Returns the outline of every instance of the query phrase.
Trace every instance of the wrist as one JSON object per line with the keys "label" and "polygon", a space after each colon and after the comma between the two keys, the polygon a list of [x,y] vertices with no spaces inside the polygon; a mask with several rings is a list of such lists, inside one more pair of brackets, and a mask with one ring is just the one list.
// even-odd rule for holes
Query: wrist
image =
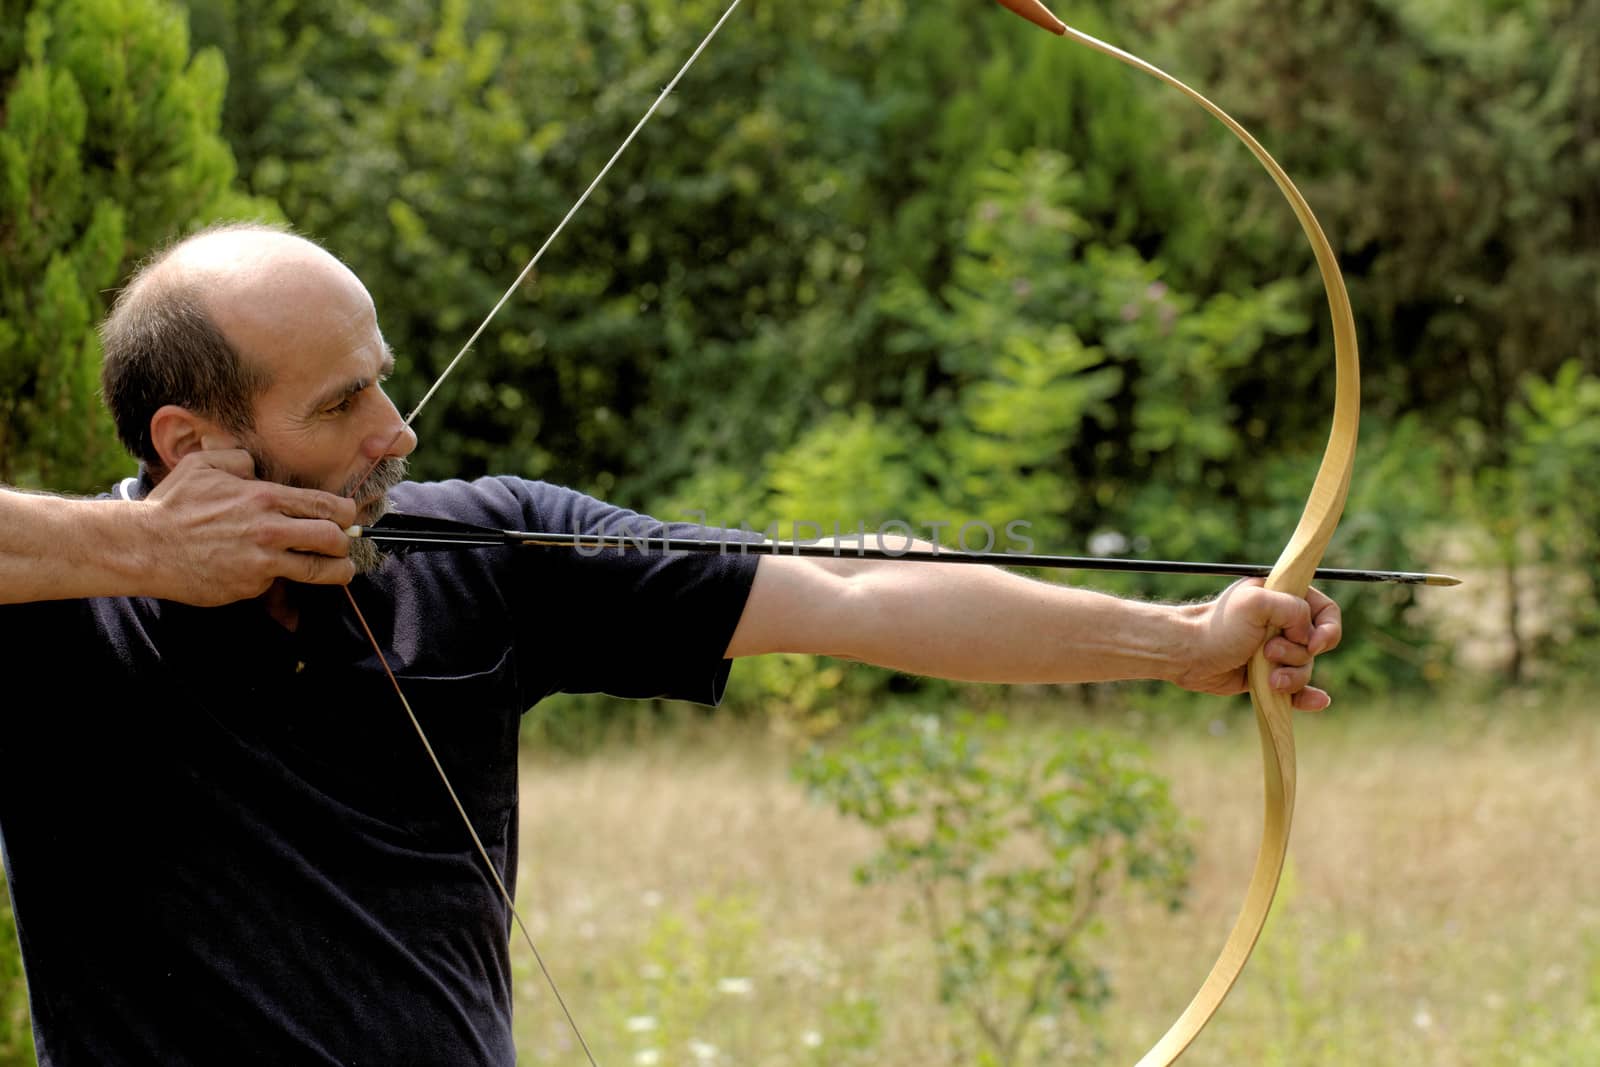
{"label": "wrist", "polygon": [[162,549],[167,540],[162,528],[163,509],[159,503],[147,500],[138,500],[105,509],[110,513],[106,517],[110,546],[105,556],[118,570],[117,580],[133,590],[132,595],[162,597],[168,592],[160,587],[169,555]]}
{"label": "wrist", "polygon": [[116,595],[124,591],[121,587],[137,568],[137,562],[132,560],[123,531],[134,516],[135,504],[118,501],[74,500],[61,516],[75,535],[61,541],[64,557],[70,568],[68,592],[76,596]]}
{"label": "wrist", "polygon": [[1195,667],[1195,654],[1202,642],[1203,616],[1205,605],[1201,604],[1162,605],[1165,614],[1164,625],[1158,628],[1162,638],[1158,680],[1185,687]]}
{"label": "wrist", "polygon": [[147,501],[94,501],[80,501],[73,519],[75,556],[73,561],[78,572],[91,587],[79,590],[78,596],[164,596],[162,581],[165,574],[159,506]]}

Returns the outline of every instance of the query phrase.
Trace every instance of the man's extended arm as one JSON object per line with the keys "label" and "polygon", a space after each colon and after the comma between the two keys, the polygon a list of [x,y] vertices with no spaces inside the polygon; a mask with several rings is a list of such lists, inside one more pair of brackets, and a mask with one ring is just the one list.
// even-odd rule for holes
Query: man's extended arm
{"label": "man's extended arm", "polygon": [[324,584],[348,583],[354,572],[342,528],[355,521],[355,503],[330,494],[254,480],[251,458],[243,451],[209,451],[185,457],[143,502],[107,502],[0,490],[0,604],[96,596],[156,596],[209,607],[259,595],[277,578]]}
{"label": "man's extended arm", "polygon": [[1245,689],[1245,664],[1265,640],[1275,688],[1294,694],[1295,707],[1314,711],[1328,704],[1326,693],[1308,686],[1313,656],[1336,646],[1340,636],[1339,608],[1316,591],[1306,600],[1262,589],[1258,580],[1237,583],[1209,604],[1156,605],[1028,579],[996,569],[948,564],[902,564],[770,556],[762,560],[743,615],[726,653],[731,657],[774,652],[820,653],[871,663],[916,674],[968,681],[1019,683],[1072,683],[1151,678],[1206,692],[1233,693]]}

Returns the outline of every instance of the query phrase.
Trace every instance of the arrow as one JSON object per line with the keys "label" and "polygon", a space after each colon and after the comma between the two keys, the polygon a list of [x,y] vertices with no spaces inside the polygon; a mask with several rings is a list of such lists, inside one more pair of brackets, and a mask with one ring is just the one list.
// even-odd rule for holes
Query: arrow
{"label": "arrow", "polygon": [[[497,529],[430,517],[391,513],[374,525],[347,527],[349,537],[409,547],[418,551],[457,550],[479,547],[566,548],[590,555],[608,549],[709,554],[775,556],[948,563],[1071,570],[1248,577],[1267,577],[1272,567],[1264,565],[1067,556],[1001,552],[976,552],[942,548],[885,547],[880,534],[877,544],[764,541],[613,534],[581,534]],[[1320,568],[1313,575],[1320,581],[1378,583],[1450,587],[1462,584],[1462,579],[1443,574]]]}

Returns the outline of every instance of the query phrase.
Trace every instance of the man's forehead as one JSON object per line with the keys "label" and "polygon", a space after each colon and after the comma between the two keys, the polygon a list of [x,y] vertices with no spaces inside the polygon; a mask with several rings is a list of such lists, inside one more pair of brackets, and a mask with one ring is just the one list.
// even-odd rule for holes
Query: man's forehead
{"label": "man's forehead", "polygon": [[299,284],[324,285],[331,281],[359,285],[359,281],[339,260],[312,242],[292,235],[270,231],[229,230],[199,235],[177,246],[164,265],[185,276],[185,280],[201,284],[209,291],[225,293],[235,288],[250,290]]}
{"label": "man's forehead", "polygon": [[277,232],[243,230],[203,234],[176,247],[161,268],[174,271],[179,281],[196,289],[224,332],[250,348],[247,338],[233,335],[237,329],[253,333],[266,329],[277,332],[293,324],[324,331],[366,330],[376,326],[372,299],[358,278],[338,259],[308,240]]}
{"label": "man's forehead", "polygon": [[174,255],[194,263],[210,261],[219,262],[276,251],[303,249],[318,249],[314,243],[295,235],[274,230],[245,228],[241,227],[207,231],[188,238],[178,243],[173,250]]}
{"label": "man's forehead", "polygon": [[372,365],[386,355],[371,298],[358,278],[339,260],[310,241],[276,231],[246,230],[217,231],[196,236],[174,248],[159,268],[175,271],[168,279],[194,290],[218,328],[244,359],[256,365],[276,387],[310,395],[332,388],[328,379],[379,376],[387,371]]}

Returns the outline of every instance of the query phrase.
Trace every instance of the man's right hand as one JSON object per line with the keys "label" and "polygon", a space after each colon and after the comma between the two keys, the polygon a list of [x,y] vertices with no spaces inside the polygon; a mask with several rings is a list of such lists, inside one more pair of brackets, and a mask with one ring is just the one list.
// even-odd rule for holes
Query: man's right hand
{"label": "man's right hand", "polygon": [[355,568],[349,557],[350,540],[343,530],[357,521],[357,505],[349,499],[317,490],[293,488],[255,479],[253,460],[243,449],[196,451],[184,457],[140,505],[145,508],[144,525],[152,539],[151,573],[160,575],[154,595],[198,606],[215,606],[262,595],[277,578],[301,583],[342,585],[354,578]]}

